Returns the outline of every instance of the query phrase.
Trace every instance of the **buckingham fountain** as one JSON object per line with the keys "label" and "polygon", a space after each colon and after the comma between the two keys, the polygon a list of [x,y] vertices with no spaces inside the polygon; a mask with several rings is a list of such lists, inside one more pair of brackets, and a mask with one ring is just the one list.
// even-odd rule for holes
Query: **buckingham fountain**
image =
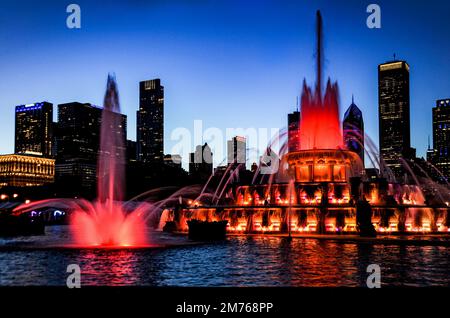
{"label": "buckingham fountain", "polygon": [[[188,231],[188,220],[198,220],[206,222],[227,221],[227,233],[315,233],[319,234],[334,233],[359,233],[364,236],[374,236],[378,233],[441,233],[449,231],[450,221],[448,205],[449,187],[440,185],[427,178],[426,182],[419,182],[407,160],[399,159],[411,175],[409,179],[414,182],[397,182],[378,154],[372,152],[371,161],[377,165],[381,174],[374,178],[367,175],[360,156],[343,145],[342,126],[339,116],[338,85],[328,80],[322,92],[322,21],[320,12],[317,12],[317,78],[314,89],[304,83],[301,98],[301,118],[298,126],[299,148],[295,151],[287,151],[286,143],[281,147],[279,158],[275,156],[270,163],[280,168],[270,174],[261,174],[261,166],[256,172],[250,185],[233,182],[240,170],[238,165],[230,166],[222,177],[218,187],[209,191],[207,185],[198,197],[174,209],[166,209],[163,213],[162,220],[171,222],[172,226],[181,231]],[[366,154],[371,155],[370,149],[366,149]],[[272,152],[270,145],[267,153]]]}
{"label": "buckingham fountain", "polygon": [[[378,233],[448,233],[450,226],[448,201],[450,191],[448,185],[443,186],[431,181],[420,182],[417,176],[412,175],[410,179],[415,182],[398,182],[384,173],[383,160],[374,152],[366,148],[366,155],[372,154],[372,161],[381,173],[376,178],[368,177],[360,156],[344,146],[339,114],[338,85],[328,80],[324,86],[322,80],[322,21],[319,11],[317,17],[317,79],[313,89],[304,83],[301,98],[301,118],[299,124],[299,149],[290,152],[284,143],[274,157],[271,144],[266,150],[270,160],[262,162],[249,183],[234,182],[238,177],[242,164],[230,165],[219,179],[218,185],[213,187],[210,181],[218,176],[213,175],[203,187],[188,187],[172,191],[162,199],[160,195],[168,189],[154,189],[128,201],[124,200],[124,167],[123,140],[113,128],[120,124],[116,115],[120,111],[118,93],[114,78],[109,76],[105,95],[101,133],[101,143],[98,161],[98,198],[93,202],[81,199],[50,199],[20,206],[13,212],[18,215],[46,207],[58,208],[69,212],[72,236],[77,246],[102,247],[140,247],[149,245],[149,228],[164,229],[174,232],[189,232],[189,225],[216,224],[211,228],[220,230],[219,223],[227,233],[254,233],[302,235],[313,234],[359,233],[365,236],[374,236]],[[406,160],[401,160],[410,173],[415,174]],[[278,166],[269,173],[264,168]]]}

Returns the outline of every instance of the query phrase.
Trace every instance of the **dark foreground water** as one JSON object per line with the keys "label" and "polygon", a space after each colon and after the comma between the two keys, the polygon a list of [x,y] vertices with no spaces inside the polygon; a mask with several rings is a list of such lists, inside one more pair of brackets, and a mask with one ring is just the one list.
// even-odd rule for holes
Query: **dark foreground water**
{"label": "dark foreground water", "polygon": [[233,237],[224,242],[207,244],[187,245],[187,237],[169,237],[164,234],[159,234],[153,239],[161,243],[169,242],[172,247],[127,250],[65,249],[43,248],[49,244],[64,243],[68,240],[67,228],[63,227],[47,228],[48,235],[42,237],[22,238],[11,240],[0,240],[0,286],[42,285],[65,285],[67,277],[66,269],[69,264],[78,264],[81,269],[81,285],[134,285],[157,286],[366,286],[367,273],[366,269],[369,264],[379,264],[382,272],[381,280],[383,286],[450,286],[450,252],[448,247],[441,246],[375,245],[364,243],[344,243],[332,241],[296,238],[291,242],[279,237]]}

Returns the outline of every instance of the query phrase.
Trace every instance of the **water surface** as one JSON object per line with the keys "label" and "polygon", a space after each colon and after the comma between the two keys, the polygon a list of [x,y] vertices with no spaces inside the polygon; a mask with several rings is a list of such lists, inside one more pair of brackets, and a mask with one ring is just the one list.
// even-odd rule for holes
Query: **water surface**
{"label": "water surface", "polygon": [[367,276],[366,269],[369,264],[379,264],[382,268],[382,286],[450,286],[450,252],[448,246],[375,245],[366,243],[353,243],[305,238],[295,238],[290,242],[281,237],[248,237],[244,236],[230,237],[225,242],[190,245],[185,236],[171,236],[162,233],[154,234],[153,241],[169,247],[156,247],[144,249],[105,250],[97,249],[77,249],[45,248],[50,243],[58,242],[62,245],[70,241],[67,227],[47,227],[47,236],[19,238],[12,240],[0,240],[0,286],[45,285],[65,285],[67,276],[66,269],[69,264],[78,264],[82,271],[81,282],[83,286],[94,285],[183,286],[365,286]]}

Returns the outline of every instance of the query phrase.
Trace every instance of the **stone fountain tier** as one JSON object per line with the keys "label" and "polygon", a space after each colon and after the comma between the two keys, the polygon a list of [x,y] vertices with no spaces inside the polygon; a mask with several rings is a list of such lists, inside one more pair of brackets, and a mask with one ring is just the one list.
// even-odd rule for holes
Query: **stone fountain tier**
{"label": "stone fountain tier", "polygon": [[280,173],[289,175],[294,177],[295,182],[348,182],[353,177],[360,177],[363,173],[364,168],[360,158],[357,154],[351,151],[338,149],[312,149],[310,150],[303,150],[286,154],[282,159],[282,166],[285,170]]}

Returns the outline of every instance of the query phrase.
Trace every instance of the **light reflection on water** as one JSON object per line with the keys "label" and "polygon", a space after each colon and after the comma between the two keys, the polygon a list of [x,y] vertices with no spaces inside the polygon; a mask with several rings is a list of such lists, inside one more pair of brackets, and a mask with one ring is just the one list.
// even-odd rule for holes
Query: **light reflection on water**
{"label": "light reflection on water", "polygon": [[[9,249],[0,251],[0,285],[65,285],[67,276],[66,269],[68,264],[79,264],[82,270],[81,285],[135,285],[158,286],[365,286],[367,276],[366,269],[369,264],[375,263],[381,265],[383,286],[450,286],[450,253],[448,247],[438,246],[415,246],[395,245],[389,246],[364,244],[342,243],[324,240],[306,239],[295,239],[290,242],[282,238],[274,237],[231,237],[225,242],[189,246],[181,245],[176,247],[132,250],[70,249]],[[53,238],[54,234],[37,239],[45,241]],[[65,230],[54,230],[61,236],[65,235]],[[185,241],[184,237],[177,240]]]}

